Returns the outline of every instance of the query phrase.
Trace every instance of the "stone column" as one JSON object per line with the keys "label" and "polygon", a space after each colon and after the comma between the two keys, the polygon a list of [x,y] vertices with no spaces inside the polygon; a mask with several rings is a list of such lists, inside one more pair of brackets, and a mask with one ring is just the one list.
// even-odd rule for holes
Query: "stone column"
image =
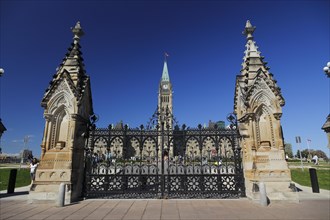
{"label": "stone column", "polygon": [[49,135],[48,134],[50,123],[52,116],[51,114],[46,114],[45,112],[44,117],[46,121],[44,129],[44,131],[41,147],[41,158],[39,159],[42,159],[47,149],[48,150],[49,148],[49,142],[46,140],[50,139],[48,137]]}

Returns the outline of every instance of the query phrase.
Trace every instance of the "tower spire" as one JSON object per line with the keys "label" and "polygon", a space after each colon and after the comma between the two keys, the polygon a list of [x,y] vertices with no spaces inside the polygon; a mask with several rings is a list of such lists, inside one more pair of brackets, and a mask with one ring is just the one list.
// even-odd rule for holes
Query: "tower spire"
{"label": "tower spire", "polygon": [[169,56],[165,51],[164,56],[164,63],[162,75],[161,81],[164,81],[162,82],[166,81],[166,82],[170,81],[169,76],[167,65],[167,57]]}
{"label": "tower spire", "polygon": [[[248,20],[247,20],[243,33],[246,37],[247,41],[246,46],[245,55],[243,58],[243,59],[245,63],[248,58],[261,58],[260,53],[258,50],[258,46],[257,46],[255,41],[253,41],[253,34],[256,28],[255,26],[252,26],[250,21]],[[243,65],[244,67],[244,62]]]}
{"label": "tower spire", "polygon": [[70,28],[73,34],[73,42],[68,49],[68,51],[63,59],[62,63],[56,69],[56,73],[54,74],[53,79],[50,84],[45,93],[43,103],[47,103],[47,99],[50,95],[50,91],[55,84],[60,82],[63,77],[63,75],[67,75],[71,80],[73,84],[72,88],[76,87],[75,88],[75,94],[81,95],[83,93],[86,86],[88,82],[89,78],[86,74],[82,56],[82,52],[80,51],[80,47],[79,43],[80,39],[84,34],[79,21],[78,21],[74,28]]}
{"label": "tower spire", "polygon": [[252,95],[255,88],[257,87],[256,84],[260,83],[260,81],[266,82],[267,86],[264,86],[270,88],[274,94],[278,99],[281,106],[285,104],[284,98],[282,97],[280,88],[277,85],[272,73],[269,72],[269,67],[267,66],[267,62],[264,61],[264,57],[260,56],[261,52],[258,49],[258,47],[253,39],[253,33],[257,27],[252,26],[250,21],[247,20],[243,33],[246,37],[247,41],[245,46],[246,48],[244,54],[240,78],[238,78],[239,86],[242,90],[245,95],[246,103],[248,103]]}

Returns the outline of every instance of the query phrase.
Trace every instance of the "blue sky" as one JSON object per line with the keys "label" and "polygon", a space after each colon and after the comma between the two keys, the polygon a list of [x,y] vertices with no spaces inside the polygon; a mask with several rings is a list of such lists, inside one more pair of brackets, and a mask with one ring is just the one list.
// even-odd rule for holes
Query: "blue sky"
{"label": "blue sky", "polygon": [[192,127],[212,121],[225,120],[227,114],[233,111],[233,105],[235,78],[240,70],[246,42],[242,33],[247,19],[257,28],[254,34],[255,40],[270,69],[282,90],[286,103],[283,109],[282,124],[285,141],[291,143],[295,154],[297,147],[294,139],[298,134],[302,139],[302,148],[307,148],[307,138],[312,140],[310,148],[323,150],[328,154],[326,134],[321,128],[330,110],[329,81],[323,72],[323,68],[330,59],[330,5],[329,1],[312,0],[307,1],[151,1],[30,1],[0,0],[0,66],[6,73],[1,77],[0,116],[7,129],[0,142],[4,152],[11,153],[19,152],[24,146],[23,140],[26,135],[31,136],[28,146],[36,156],[40,156],[40,147],[44,125],[43,110],[40,104],[43,94],[72,41],[71,27],[79,20],[85,33],[80,42],[87,71],[91,81],[94,110],[99,116],[98,126],[103,127],[121,120],[133,127],[145,124],[156,108],[158,85],[161,76],[165,51],[169,54],[168,67],[174,90],[174,113],[180,124],[184,123]]}

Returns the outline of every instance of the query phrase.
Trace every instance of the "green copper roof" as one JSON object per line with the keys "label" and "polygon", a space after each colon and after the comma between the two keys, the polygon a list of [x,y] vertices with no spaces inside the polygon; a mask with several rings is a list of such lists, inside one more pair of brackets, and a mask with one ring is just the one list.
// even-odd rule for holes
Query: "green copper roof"
{"label": "green copper roof", "polygon": [[168,72],[167,63],[165,59],[164,64],[163,71],[161,81],[170,81]]}

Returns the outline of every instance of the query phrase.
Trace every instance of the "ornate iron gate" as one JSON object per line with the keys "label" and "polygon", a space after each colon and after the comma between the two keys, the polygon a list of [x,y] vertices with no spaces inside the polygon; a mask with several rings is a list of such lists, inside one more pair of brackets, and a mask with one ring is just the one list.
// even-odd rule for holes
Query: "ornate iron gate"
{"label": "ornate iron gate", "polygon": [[144,129],[143,125],[139,128],[132,129],[125,126],[102,128],[96,128],[94,124],[91,125],[90,133],[86,147],[84,197],[89,198],[237,198],[245,196],[244,178],[241,163],[241,149],[238,143],[239,134],[235,125],[236,121],[234,117],[230,116],[232,124],[228,129],[216,127],[204,128],[200,125],[195,129],[186,128],[184,124],[180,129],[177,125],[174,129],[164,128],[164,122],[160,127],[156,126],[152,129]]}

